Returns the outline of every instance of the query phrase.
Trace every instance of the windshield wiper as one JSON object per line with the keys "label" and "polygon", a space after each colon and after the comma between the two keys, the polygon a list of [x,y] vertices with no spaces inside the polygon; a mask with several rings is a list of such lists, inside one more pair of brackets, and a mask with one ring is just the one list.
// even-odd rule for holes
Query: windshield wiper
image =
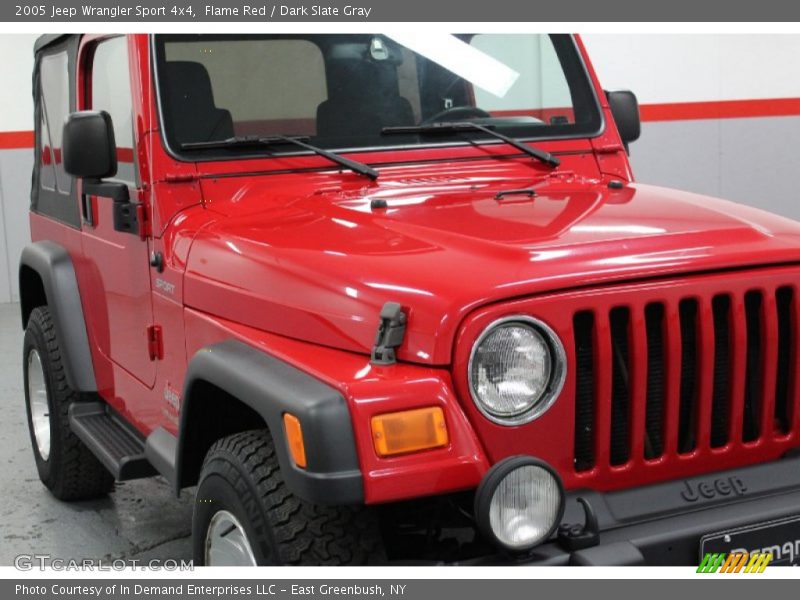
{"label": "windshield wiper", "polygon": [[560,166],[560,160],[552,154],[524,144],[520,141],[502,134],[489,127],[473,122],[461,121],[446,123],[436,123],[414,126],[407,126],[385,127],[380,132],[385,135],[400,134],[449,134],[467,132],[482,132],[502,141],[552,167]]}
{"label": "windshield wiper", "polygon": [[269,146],[284,144],[292,144],[310,151],[350,170],[374,180],[378,178],[379,172],[369,166],[307,143],[309,136],[290,136],[277,134],[265,137],[257,136],[235,136],[221,140],[181,143],[181,150],[194,150],[224,148]]}

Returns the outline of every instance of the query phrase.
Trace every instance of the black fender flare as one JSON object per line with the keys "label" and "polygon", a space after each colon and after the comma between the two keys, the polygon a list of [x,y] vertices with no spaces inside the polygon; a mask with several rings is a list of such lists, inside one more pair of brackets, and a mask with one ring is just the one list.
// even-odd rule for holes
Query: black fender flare
{"label": "black fender flare", "polygon": [[[191,359],[184,382],[176,454],[175,484],[178,489],[195,484],[193,475],[187,472],[188,439],[187,426],[192,408],[193,387],[199,382],[213,385],[250,407],[263,418],[273,439],[282,474],[289,489],[296,495],[313,503],[331,505],[361,505],[364,500],[363,483],[348,403],[339,391],[290,364],[237,340],[227,340],[201,349]],[[294,414],[301,422],[307,462],[307,468],[299,468],[291,458],[282,417],[287,412]]]}
{"label": "black fender flare", "polygon": [[64,350],[63,361],[67,383],[75,390],[81,392],[97,392],[97,387],[85,320],[74,266],[69,252],[62,246],[50,241],[39,241],[28,245],[22,251],[19,270],[22,322],[23,330],[26,326],[32,308],[29,292],[26,288],[26,268],[38,274],[41,281],[46,301],[51,313],[59,342]]}

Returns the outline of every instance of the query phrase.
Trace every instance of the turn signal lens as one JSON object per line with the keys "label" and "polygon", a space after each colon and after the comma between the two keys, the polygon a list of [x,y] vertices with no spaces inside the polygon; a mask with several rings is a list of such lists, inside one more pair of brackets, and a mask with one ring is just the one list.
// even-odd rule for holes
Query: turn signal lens
{"label": "turn signal lens", "polygon": [[295,463],[302,468],[306,468],[307,464],[303,437],[301,424],[298,418],[289,413],[284,413],[283,420],[290,452]]}
{"label": "turn signal lens", "polygon": [[428,407],[426,408],[383,414],[372,418],[371,424],[374,446],[379,457],[386,457],[445,446],[448,442],[448,435],[443,410],[439,407]]}

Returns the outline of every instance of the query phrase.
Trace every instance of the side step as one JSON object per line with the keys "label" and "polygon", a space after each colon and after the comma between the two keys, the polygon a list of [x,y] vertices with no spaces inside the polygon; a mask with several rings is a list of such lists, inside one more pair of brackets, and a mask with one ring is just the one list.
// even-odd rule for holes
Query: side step
{"label": "side step", "polygon": [[102,402],[76,402],[71,405],[69,411],[69,422],[72,430],[111,473],[119,481],[150,477],[158,473],[145,456],[145,441],[116,415]]}

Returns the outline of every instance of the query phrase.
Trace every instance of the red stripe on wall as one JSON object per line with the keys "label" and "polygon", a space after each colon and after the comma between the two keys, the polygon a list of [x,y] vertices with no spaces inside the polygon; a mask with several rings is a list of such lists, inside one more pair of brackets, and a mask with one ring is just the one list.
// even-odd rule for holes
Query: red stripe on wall
{"label": "red stripe on wall", "polygon": [[646,122],[743,118],[787,116],[795,116],[800,115],[800,98],[779,98],[777,99],[742,100],[698,102],[654,104],[646,104],[640,105],[641,120]]}
{"label": "red stripe on wall", "polygon": [[32,148],[34,144],[34,131],[12,131],[10,132],[0,132],[0,149],[17,149]]}
{"label": "red stripe on wall", "polygon": [[122,147],[117,147],[117,158],[118,162],[128,163],[132,163],[134,160],[134,154],[132,148]]}
{"label": "red stripe on wall", "polygon": [[[18,131],[16,132],[0,132],[0,149],[19,149],[32,148],[34,144],[34,131]],[[133,162],[134,158],[133,148],[125,147],[117,147],[117,158],[119,162]],[[60,149],[54,149],[57,164],[61,162]],[[49,164],[48,159],[48,154],[45,153],[43,161],[45,164]]]}
{"label": "red stripe on wall", "polygon": [[[713,119],[750,118],[800,115],[800,98],[776,98],[770,99],[712,101],[678,103],[640,104],[640,114],[642,122],[675,121]],[[547,121],[550,116],[565,115],[572,119],[571,109],[563,108],[552,108],[541,110],[496,111],[492,114],[507,116],[534,116]]]}
{"label": "red stripe on wall", "polygon": [[[800,116],[800,98],[776,98],[770,99],[716,101],[676,103],[646,104],[639,105],[642,122],[682,121],[687,120],[722,119],[792,116]],[[9,149],[32,148],[34,143],[34,131],[12,131],[10,132],[0,132],[0,149]],[[133,162],[133,151],[129,148],[118,148],[118,159],[122,162]],[[505,115],[520,114],[531,114],[531,111],[498,111]],[[563,109],[553,109],[553,112],[563,112]]]}

